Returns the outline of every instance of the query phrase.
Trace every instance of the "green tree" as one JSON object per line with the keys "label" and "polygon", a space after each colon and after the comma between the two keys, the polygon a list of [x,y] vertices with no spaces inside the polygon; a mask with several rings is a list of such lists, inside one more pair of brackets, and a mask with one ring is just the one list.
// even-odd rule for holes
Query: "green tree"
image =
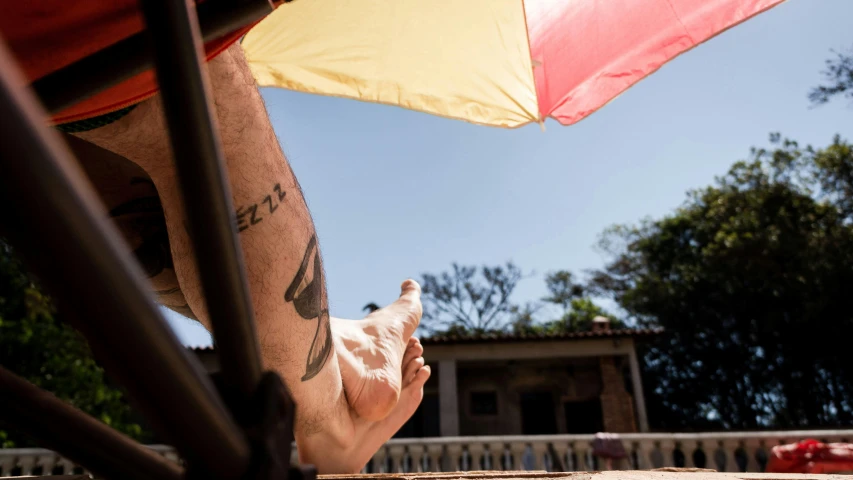
{"label": "green tree", "polygon": [[563,314],[568,313],[573,300],[582,297],[584,293],[583,286],[575,282],[572,272],[565,270],[556,271],[548,273],[545,278],[546,287],[550,295],[543,298],[543,301],[559,305],[563,308]]}
{"label": "green tree", "polygon": [[826,60],[826,68],[823,73],[825,83],[814,88],[809,94],[809,99],[815,104],[822,104],[826,103],[836,96],[846,97],[853,100],[853,48],[846,53],[833,51],[834,57]]}
{"label": "green tree", "polygon": [[454,263],[451,270],[437,274],[423,274],[421,281],[424,310],[422,326],[431,334],[448,333],[463,335],[508,330],[518,308],[509,299],[518,283],[523,277],[521,270],[511,262],[501,266],[461,266]]}
{"label": "green tree", "polygon": [[[27,274],[25,268],[8,245],[0,239],[0,364],[17,374],[114,428],[140,441],[148,441],[151,437],[140,425],[120,390],[109,384],[101,367],[96,364],[83,337],[61,321],[50,300]],[[12,430],[0,431],[2,447],[18,447],[35,446],[30,439]]]}
{"label": "green tree", "polygon": [[624,328],[624,324],[622,321],[599,306],[589,297],[573,298],[570,303],[569,311],[559,320],[553,323],[551,327],[552,331],[571,332],[580,332],[591,331],[593,326],[593,320],[597,317],[605,317],[609,319],[610,323],[610,327],[615,329]]}
{"label": "green tree", "polygon": [[825,149],[803,148],[774,134],[771,150],[753,150],[750,160],[737,163],[711,186],[690,192],[686,202],[672,214],[660,219],[643,221],[639,225],[612,227],[602,237],[601,246],[611,256],[605,268],[593,274],[590,291],[612,297],[641,326],[664,326],[667,332],[645,348],[643,355],[650,415],[657,428],[676,429],[729,428],[733,429],[814,427],[853,425],[853,365],[850,354],[853,331],[853,230],[849,207],[851,199],[849,169],[853,162],[850,144],[838,138]]}

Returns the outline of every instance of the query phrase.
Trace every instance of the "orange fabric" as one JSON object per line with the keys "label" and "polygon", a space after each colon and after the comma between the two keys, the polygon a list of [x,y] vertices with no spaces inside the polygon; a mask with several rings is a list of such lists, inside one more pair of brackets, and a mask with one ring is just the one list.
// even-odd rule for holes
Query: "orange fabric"
{"label": "orange fabric", "polygon": [[[0,33],[16,57],[26,76],[31,82],[143,30],[143,19],[137,7],[137,0],[13,0],[0,2]],[[157,87],[153,69],[121,83],[51,117],[52,123],[64,123],[93,117],[111,112],[146,99],[156,93]],[[211,59],[227,48],[249,30],[251,25],[208,43],[205,47],[207,59]]]}

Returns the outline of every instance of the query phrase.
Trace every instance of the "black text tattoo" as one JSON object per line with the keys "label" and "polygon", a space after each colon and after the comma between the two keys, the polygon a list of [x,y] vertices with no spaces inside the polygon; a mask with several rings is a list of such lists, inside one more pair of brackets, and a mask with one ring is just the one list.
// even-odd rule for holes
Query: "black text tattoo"
{"label": "black text tattoo", "polygon": [[317,327],[311,344],[306,362],[306,372],[301,381],[306,381],[316,376],[323,368],[330,355],[332,347],[332,341],[329,316],[328,310],[324,304],[325,286],[321,261],[315,235],[311,236],[299,269],[284,295],[285,302],[292,302],[298,314],[305,320],[312,320],[317,319]]}
{"label": "black text tattoo", "polygon": [[273,188],[273,193],[264,197],[261,202],[238,208],[236,212],[237,224],[239,232],[246,230],[251,226],[261,222],[265,216],[273,214],[277,209],[286,196],[286,192],[282,190],[278,182]]}

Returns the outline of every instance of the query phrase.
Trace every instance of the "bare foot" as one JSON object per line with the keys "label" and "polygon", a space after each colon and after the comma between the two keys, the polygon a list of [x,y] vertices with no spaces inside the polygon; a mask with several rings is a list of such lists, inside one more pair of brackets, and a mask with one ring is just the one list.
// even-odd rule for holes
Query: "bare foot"
{"label": "bare foot", "polygon": [[[375,422],[360,418],[354,419],[352,441],[348,447],[329,455],[329,443],[321,436],[307,437],[299,446],[300,463],[315,465],[321,474],[353,474],[359,472],[375,453],[386,441],[392,437],[415,412],[423,397],[423,387],[431,373],[430,367],[424,365],[424,359],[418,355],[402,366],[402,389],[397,403],[383,420]],[[419,342],[412,342],[405,356],[408,358],[421,348]]]}
{"label": "bare foot", "polygon": [[332,329],[336,338],[336,350],[339,360],[343,384],[349,406],[360,417],[369,421],[378,421],[386,418],[398,404],[402,390],[410,379],[405,377],[411,365],[420,365],[411,374],[418,372],[423,365],[423,349],[418,340],[411,337],[418,325],[422,312],[420,297],[420,286],[414,280],[406,280],[401,287],[401,295],[393,304],[373,312],[361,321],[332,319]]}

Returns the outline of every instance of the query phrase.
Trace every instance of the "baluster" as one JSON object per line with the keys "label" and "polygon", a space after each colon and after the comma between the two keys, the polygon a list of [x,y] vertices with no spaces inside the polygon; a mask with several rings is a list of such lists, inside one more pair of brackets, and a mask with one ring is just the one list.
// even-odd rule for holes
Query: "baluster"
{"label": "baluster", "polygon": [[769,459],[768,456],[768,448],[767,448],[764,440],[760,440],[757,448],[753,456],[756,462],[758,468],[758,472],[763,473],[766,469],[767,464]]}
{"label": "baluster", "polygon": [[693,463],[694,467],[703,469],[708,468],[708,452],[704,445],[704,443],[699,440],[696,444],[696,448],[690,457]]}
{"label": "baluster", "polygon": [[523,458],[526,451],[526,445],[522,442],[512,442],[510,445],[510,449],[512,456],[515,470],[520,471],[525,470],[523,462]]}
{"label": "baluster", "polygon": [[463,447],[461,444],[455,443],[449,443],[446,447],[447,454],[445,460],[446,460],[443,464],[443,471],[448,472],[452,472],[460,469],[460,464],[462,459]]}
{"label": "baluster", "polygon": [[551,463],[552,471],[557,472],[565,472],[570,471],[567,459],[567,453],[570,449],[570,444],[566,442],[553,442],[548,452],[556,458],[551,458]]}
{"label": "baluster", "polygon": [[[293,465],[298,465],[299,463],[298,449],[292,447],[291,449],[290,460],[290,464]],[[172,454],[177,460],[177,454],[173,452]]]}
{"label": "baluster", "polygon": [[66,458],[61,457],[57,464],[57,465],[62,467],[63,475],[71,475],[73,471],[74,463],[70,460]]}
{"label": "baluster", "polygon": [[650,457],[655,448],[654,442],[647,439],[642,439],[637,442],[636,449],[637,463],[636,468],[639,470],[647,470],[654,468]]}
{"label": "baluster", "polygon": [[756,460],[756,454],[759,448],[760,448],[759,439],[755,438],[747,438],[744,442],[744,447],[747,453],[747,457],[748,472],[761,472],[757,461]]}
{"label": "baluster", "polygon": [[674,446],[671,453],[671,458],[672,466],[679,468],[685,468],[685,457],[682,444],[680,441],[675,441]]}
{"label": "baluster", "polygon": [[503,458],[504,454],[505,446],[503,442],[493,442],[488,444],[489,460],[490,458],[489,469],[492,470],[505,470]]}
{"label": "baluster", "polygon": [[458,469],[461,471],[468,471],[472,470],[471,461],[471,456],[468,449],[468,445],[463,445],[461,454],[459,458],[459,465]]}
{"label": "baluster", "polygon": [[719,472],[727,472],[732,471],[733,462],[729,453],[723,440],[719,440],[717,443],[717,447],[713,454],[714,465],[716,470]]}
{"label": "baluster", "polygon": [[695,468],[693,458],[693,454],[697,447],[696,441],[688,439],[681,442],[680,449],[684,457],[684,468]]}
{"label": "baluster", "polygon": [[734,451],[733,454],[734,461],[738,472],[747,472],[749,464],[749,454],[746,448],[744,441],[738,441],[737,446]]}
{"label": "baluster", "polygon": [[387,473],[386,463],[387,455],[386,448],[383,444],[383,446],[379,448],[372,458],[373,464],[373,473]]}
{"label": "baluster", "polygon": [[14,468],[15,459],[13,455],[9,454],[8,452],[4,452],[0,449],[0,477],[5,477],[9,476],[12,468]]}
{"label": "baluster", "polygon": [[33,468],[35,465],[38,457],[34,455],[22,455],[18,457],[17,462],[17,466],[21,468],[20,476],[33,476]]}
{"label": "baluster", "polygon": [[653,449],[649,455],[650,468],[652,469],[663,468],[665,461],[664,456],[664,452],[661,446],[661,441],[653,441]]}
{"label": "baluster", "polygon": [[51,475],[54,467],[58,459],[57,455],[53,452],[45,452],[45,454],[39,456],[37,465],[42,467],[42,475],[44,476]]}
{"label": "baluster", "polygon": [[506,471],[511,471],[515,469],[513,455],[509,444],[505,444],[502,455],[502,469]]}
{"label": "baluster", "polygon": [[575,464],[576,471],[592,471],[594,469],[589,461],[588,450],[589,452],[589,443],[585,441],[577,441],[573,447],[576,459],[576,466]]}
{"label": "baluster", "polygon": [[388,445],[388,454],[390,455],[391,463],[391,471],[388,473],[404,473],[404,469],[403,460],[405,453],[405,445],[400,444]]}
{"label": "baluster", "polygon": [[468,451],[470,455],[470,470],[478,471],[481,470],[485,470],[483,464],[483,460],[485,449],[485,444],[478,442],[473,442],[468,445]]}
{"label": "baluster", "polygon": [[429,471],[434,472],[442,472],[442,457],[443,445],[438,443],[432,443],[427,446],[427,454],[429,458],[430,465],[429,466]]}
{"label": "baluster", "polygon": [[672,440],[662,440],[660,443],[660,450],[662,454],[663,463],[662,467],[672,467],[676,466],[674,462],[675,442]]}
{"label": "baluster", "polygon": [[575,463],[573,459],[574,451],[574,446],[573,442],[568,442],[565,446],[565,451],[563,455],[564,464],[566,472],[572,472],[577,470]]}
{"label": "baluster", "polygon": [[547,469],[544,457],[547,452],[547,445],[545,442],[537,441],[531,443],[531,452],[533,456],[533,468],[536,470],[542,471]]}
{"label": "baluster", "polygon": [[637,463],[636,468],[639,470],[648,470],[653,468],[650,456],[655,448],[654,442],[647,439],[640,439],[637,443],[636,450],[637,448]]}
{"label": "baluster", "polygon": [[628,459],[627,470],[640,470],[641,458],[640,447],[640,443],[637,441],[632,441],[628,447],[627,451],[628,453]]}
{"label": "baluster", "polygon": [[408,449],[411,459],[411,472],[415,473],[419,473],[425,471],[424,464],[424,453],[425,449],[423,445],[419,444],[412,444],[414,445],[409,445]]}

